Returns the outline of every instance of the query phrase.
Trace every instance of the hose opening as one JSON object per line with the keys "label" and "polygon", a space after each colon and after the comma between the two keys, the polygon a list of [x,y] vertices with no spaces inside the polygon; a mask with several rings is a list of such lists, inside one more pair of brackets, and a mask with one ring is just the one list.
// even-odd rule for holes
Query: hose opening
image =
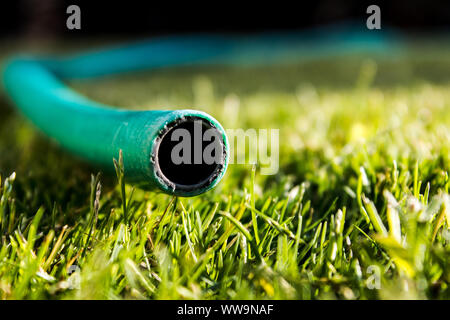
{"label": "hose opening", "polygon": [[155,167],[157,175],[174,190],[189,192],[200,191],[212,184],[225,168],[226,152],[225,144],[223,140],[222,132],[211,123],[205,119],[199,117],[191,116],[178,119],[168,125],[161,135],[156,147]]}

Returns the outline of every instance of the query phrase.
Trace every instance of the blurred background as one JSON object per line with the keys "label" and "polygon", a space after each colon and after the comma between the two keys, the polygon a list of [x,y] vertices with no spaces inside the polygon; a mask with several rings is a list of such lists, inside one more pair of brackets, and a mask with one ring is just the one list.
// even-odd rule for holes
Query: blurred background
{"label": "blurred background", "polygon": [[[1,11],[0,32],[1,36],[56,38],[67,38],[91,36],[145,36],[158,34],[213,31],[218,32],[249,32],[286,29],[298,29],[351,20],[365,22],[367,17],[366,8],[373,3],[381,6],[383,27],[395,27],[408,32],[428,32],[448,30],[450,21],[450,3],[446,1],[411,0],[406,2],[400,1],[335,1],[331,0],[294,2],[290,1],[271,3],[250,3],[239,1],[189,3],[169,1],[128,1],[124,2],[76,0],[18,0],[3,2]],[[66,8],[73,3],[79,5],[82,11],[82,30],[71,31],[66,29],[65,22],[67,17]]]}

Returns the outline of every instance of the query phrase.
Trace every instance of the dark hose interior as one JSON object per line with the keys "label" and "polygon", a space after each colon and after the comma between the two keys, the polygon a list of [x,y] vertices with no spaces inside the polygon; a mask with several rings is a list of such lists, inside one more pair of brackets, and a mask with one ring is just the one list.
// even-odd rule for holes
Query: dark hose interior
{"label": "dark hose interior", "polygon": [[[178,189],[189,191],[204,187],[212,183],[224,168],[224,163],[225,155],[223,154],[224,146],[222,138],[217,138],[222,136],[218,130],[205,120],[197,117],[188,117],[168,125],[168,130],[162,136],[157,149],[157,169],[161,175],[171,183]],[[190,163],[174,164],[172,157],[172,149],[181,142],[181,138],[173,142],[173,133],[178,129],[184,129],[189,132],[190,140]],[[206,147],[211,144],[221,144],[222,154],[217,155],[219,160],[209,165],[202,160],[200,164],[196,164],[194,160],[195,146],[196,142],[201,148],[202,156]],[[218,136],[213,138],[209,141],[204,141],[203,134],[208,129],[217,130]],[[194,122],[197,122],[197,128],[202,127],[201,135],[195,134],[194,127]],[[209,154],[216,156],[215,152],[217,149]],[[184,155],[184,151],[178,154]]]}

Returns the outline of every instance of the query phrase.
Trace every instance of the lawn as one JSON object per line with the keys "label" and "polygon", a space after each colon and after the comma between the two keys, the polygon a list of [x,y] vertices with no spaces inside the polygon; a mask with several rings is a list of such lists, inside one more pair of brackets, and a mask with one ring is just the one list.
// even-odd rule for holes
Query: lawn
{"label": "lawn", "polygon": [[196,108],[210,113],[226,128],[279,128],[280,169],[276,175],[261,175],[259,166],[230,165],[224,178],[214,190],[193,198],[178,198],[125,186],[125,196],[116,176],[101,172],[67,153],[41,134],[12,108],[4,94],[0,92],[0,242],[0,299],[437,299],[450,299],[450,203],[449,190],[450,154],[450,47],[443,41],[410,43],[406,52],[399,56],[347,56],[323,58],[284,65],[236,68],[214,67],[189,67],[138,73],[86,82],[70,82],[72,87],[95,100],[128,108]]}

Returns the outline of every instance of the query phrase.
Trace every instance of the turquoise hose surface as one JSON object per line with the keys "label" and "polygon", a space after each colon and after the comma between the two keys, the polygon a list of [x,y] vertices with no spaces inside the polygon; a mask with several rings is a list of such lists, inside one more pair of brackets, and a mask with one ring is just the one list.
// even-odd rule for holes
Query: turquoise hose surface
{"label": "turquoise hose surface", "polygon": [[[62,58],[16,56],[9,60],[3,71],[3,83],[7,93],[19,110],[47,135],[72,152],[104,168],[113,168],[113,158],[118,158],[119,150],[123,152],[126,181],[147,189],[160,190],[166,193],[182,196],[194,196],[213,188],[223,176],[228,164],[228,141],[224,130],[214,118],[203,112],[192,110],[166,111],[162,110],[130,111],[92,101],[68,88],[61,80],[92,78],[123,72],[186,65],[209,64],[242,65],[271,63],[279,61],[285,62],[297,59],[317,58],[326,55],[361,51],[376,52],[385,52],[392,48],[390,42],[379,34],[336,29],[332,32],[322,30],[306,33],[289,33],[247,37],[199,35],[161,38],[136,44]],[[163,164],[158,152],[161,142],[169,131],[178,126],[198,119],[207,127],[218,130],[223,153],[218,163],[204,172],[194,171],[199,176],[188,181],[172,177],[161,169]],[[184,167],[188,172],[191,167]]]}

